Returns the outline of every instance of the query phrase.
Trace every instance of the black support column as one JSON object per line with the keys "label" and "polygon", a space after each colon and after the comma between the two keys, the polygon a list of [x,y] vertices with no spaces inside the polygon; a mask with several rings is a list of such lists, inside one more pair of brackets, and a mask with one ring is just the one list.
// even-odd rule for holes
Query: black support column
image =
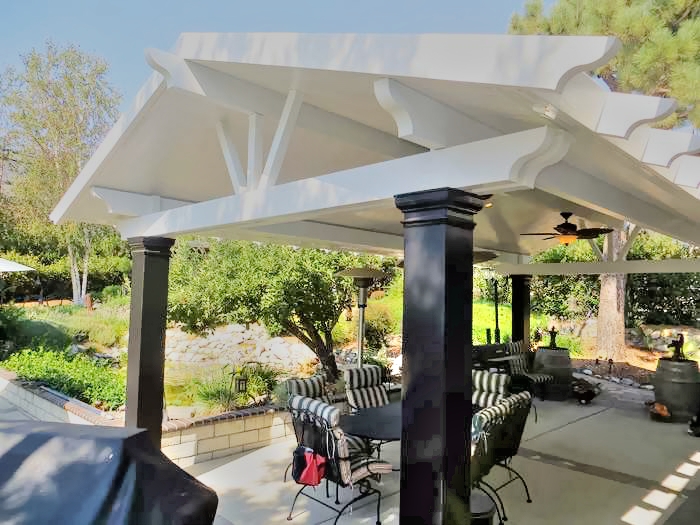
{"label": "black support column", "polygon": [[142,237],[129,239],[133,262],[128,354],[126,418],[126,425],[147,429],[154,444],[160,450],[163,412],[165,341],[168,283],[169,260],[173,239],[153,237]]}
{"label": "black support column", "polygon": [[482,201],[475,196],[460,190],[445,188],[428,191],[399,195],[395,199],[396,205],[404,214],[404,251],[403,384],[402,419],[400,525],[461,525],[470,523],[469,510],[469,463],[471,403],[471,341],[472,307],[473,215],[481,209]]}
{"label": "black support column", "polygon": [[511,275],[512,287],[512,341],[522,340],[524,344],[524,348],[529,348],[530,328],[530,287],[531,275]]}

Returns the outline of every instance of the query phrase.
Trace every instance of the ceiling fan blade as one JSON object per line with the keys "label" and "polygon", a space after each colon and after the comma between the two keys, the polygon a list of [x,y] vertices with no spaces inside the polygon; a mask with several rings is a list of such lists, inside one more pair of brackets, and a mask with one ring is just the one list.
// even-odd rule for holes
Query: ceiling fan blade
{"label": "ceiling fan blade", "polygon": [[555,235],[553,236],[552,236],[542,239],[543,240],[547,240],[554,239],[560,236]]}
{"label": "ceiling fan blade", "polygon": [[576,232],[577,237],[584,239],[594,239],[601,235],[607,234],[612,232],[613,230],[609,228],[587,228],[585,229],[581,229]]}
{"label": "ceiling fan blade", "polygon": [[540,236],[544,235],[548,236],[555,235],[557,234],[554,232],[549,232],[545,233],[522,233],[519,235],[528,236]]}

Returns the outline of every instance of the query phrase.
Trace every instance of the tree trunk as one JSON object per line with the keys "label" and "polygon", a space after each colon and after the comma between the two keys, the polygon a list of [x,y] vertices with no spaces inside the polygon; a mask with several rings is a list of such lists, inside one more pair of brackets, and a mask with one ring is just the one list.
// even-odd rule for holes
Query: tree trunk
{"label": "tree trunk", "polygon": [[85,242],[83,258],[83,270],[81,290],[81,301],[83,301],[87,293],[88,276],[89,270],[88,266],[91,247],[91,237],[89,232],[86,227],[84,230],[84,240]]}
{"label": "tree trunk", "polygon": [[[624,274],[600,274],[600,295],[597,328],[598,353],[608,359],[613,359],[613,361],[623,361],[625,356],[625,289],[626,279]],[[626,235],[622,232],[615,230],[606,237],[603,254],[606,261],[613,261],[617,259],[625,243]]]}
{"label": "tree trunk", "polygon": [[325,373],[327,381],[334,383],[339,377],[339,372],[333,350],[333,345],[332,336],[327,333],[327,343],[321,336],[312,326],[301,326],[288,322],[283,325],[286,330],[310,348],[315,353],[319,360]]}
{"label": "tree trunk", "polygon": [[313,349],[318,357],[324,370],[327,382],[335,383],[339,377],[339,372],[333,350],[332,341],[329,345],[323,345],[322,348],[315,348]]}
{"label": "tree trunk", "polygon": [[80,285],[80,275],[78,266],[77,255],[74,248],[69,243],[68,250],[72,290],[73,299],[73,303],[78,305],[82,304],[82,299]]}

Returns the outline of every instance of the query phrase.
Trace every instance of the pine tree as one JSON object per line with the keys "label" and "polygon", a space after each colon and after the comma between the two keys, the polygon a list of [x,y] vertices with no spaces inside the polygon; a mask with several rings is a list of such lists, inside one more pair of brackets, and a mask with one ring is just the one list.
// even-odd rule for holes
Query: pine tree
{"label": "pine tree", "polygon": [[[671,116],[654,125],[664,128],[672,128],[689,124],[700,128],[700,0],[558,0],[547,13],[541,0],[528,0],[522,14],[513,14],[509,32],[516,34],[581,35],[614,35],[622,41],[622,48],[615,58],[595,72],[611,90],[674,98],[678,101],[678,108]],[[625,276],[614,274],[600,276],[601,286],[598,322],[598,348],[606,357],[618,360],[624,356],[624,324]],[[628,230],[624,232],[613,232],[606,239],[603,255],[606,260],[616,260],[625,243]]]}

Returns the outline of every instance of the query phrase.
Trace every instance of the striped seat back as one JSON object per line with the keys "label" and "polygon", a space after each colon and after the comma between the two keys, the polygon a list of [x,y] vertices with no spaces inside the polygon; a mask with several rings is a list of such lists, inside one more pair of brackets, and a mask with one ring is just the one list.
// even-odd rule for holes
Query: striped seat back
{"label": "striped seat back", "polygon": [[507,374],[497,373],[493,373],[481,370],[472,370],[472,404],[481,407],[488,407],[505,397],[508,393],[511,382],[511,378]]}
{"label": "striped seat back", "polygon": [[363,365],[363,368],[352,368],[344,370],[344,377],[346,389],[351,390],[378,386],[382,384],[382,370],[379,366],[373,365]]}
{"label": "striped seat back", "polygon": [[[340,416],[340,409],[319,400],[297,395],[291,395],[288,404],[292,416],[298,443],[309,446],[329,460],[325,477],[344,486],[350,485],[352,473],[350,459],[349,447],[344,433],[338,425]],[[309,425],[310,421],[316,424]]]}
{"label": "striped seat back", "polygon": [[382,385],[363,388],[351,389],[346,390],[349,405],[355,408],[366,408],[382,406],[388,404],[389,401],[387,392],[383,385]]}
{"label": "striped seat back", "polygon": [[290,395],[297,395],[310,398],[319,399],[325,402],[328,402],[326,391],[326,384],[324,376],[314,376],[302,379],[300,378],[292,378],[287,380],[286,383],[287,390]]}

